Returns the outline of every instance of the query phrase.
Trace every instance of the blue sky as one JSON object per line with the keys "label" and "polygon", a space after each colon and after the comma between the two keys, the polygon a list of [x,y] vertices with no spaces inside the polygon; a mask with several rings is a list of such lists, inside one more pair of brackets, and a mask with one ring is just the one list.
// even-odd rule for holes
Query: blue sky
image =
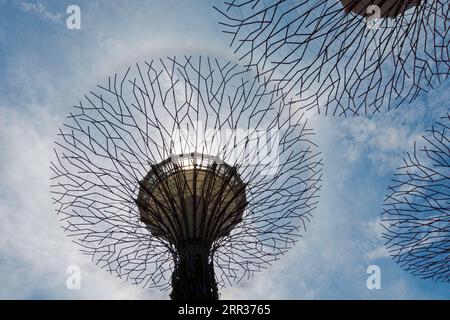
{"label": "blue sky", "polygon": [[[68,240],[60,229],[49,197],[49,165],[53,140],[66,115],[84,94],[115,72],[120,72],[129,65],[153,58],[189,54],[197,54],[235,59],[217,23],[219,17],[205,0],[91,1],[34,1],[0,0],[0,184],[0,298],[43,299],[121,298],[130,299],[167,299],[168,292],[136,287],[109,275],[79,253],[77,247]],[[384,250],[379,219],[386,187],[404,153],[412,150],[414,139],[420,144],[420,137],[432,122],[448,112],[450,82],[421,97],[397,110],[370,118],[337,118],[309,115],[317,134],[315,139],[324,155],[324,179],[320,203],[308,231],[298,245],[270,269],[232,287],[222,289],[222,298],[287,299],[450,299],[449,286],[413,277],[393,262]],[[79,4],[82,15],[81,30],[68,30],[65,25],[66,9],[69,4]],[[366,267],[373,264],[381,266],[381,290],[368,290],[366,286]],[[80,290],[69,290],[66,286],[68,265],[80,265],[83,282]]]}

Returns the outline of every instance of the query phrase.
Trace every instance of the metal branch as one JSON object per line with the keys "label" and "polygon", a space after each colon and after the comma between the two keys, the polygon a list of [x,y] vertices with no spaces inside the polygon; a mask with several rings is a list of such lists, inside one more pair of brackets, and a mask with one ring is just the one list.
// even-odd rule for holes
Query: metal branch
{"label": "metal branch", "polygon": [[[231,284],[267,267],[290,248],[304,231],[317,204],[321,180],[321,161],[317,147],[311,140],[313,133],[302,113],[291,104],[283,103],[283,93],[271,86],[270,81],[261,81],[243,67],[217,59],[197,57],[175,57],[148,62],[128,68],[122,76],[116,75],[85,96],[73,110],[58,135],[54,150],[52,188],[53,200],[64,230],[94,262],[111,273],[138,285],[167,289],[172,285],[179,286],[192,262],[189,257],[193,249],[186,237],[195,237],[208,244],[206,273],[211,277],[211,268],[216,268],[215,279],[219,285]],[[189,220],[191,204],[179,199],[192,199],[196,214]]]}
{"label": "metal branch", "polygon": [[[304,110],[313,109],[325,114],[352,116],[364,114],[369,115],[398,107],[402,103],[409,103],[421,93],[429,91],[450,76],[450,19],[449,2],[442,0],[406,0],[398,1],[376,0],[222,0],[223,4],[215,7],[221,14],[223,31],[229,37],[231,46],[246,66],[255,69],[260,76],[268,76]],[[370,6],[376,4],[381,8],[380,17],[374,21]]]}
{"label": "metal branch", "polygon": [[413,154],[407,154],[393,179],[385,200],[382,224],[386,231],[383,235],[388,249],[395,261],[408,271],[423,278],[450,283],[450,134],[450,114],[433,125],[424,137],[426,144],[422,149],[417,150],[415,145]]}

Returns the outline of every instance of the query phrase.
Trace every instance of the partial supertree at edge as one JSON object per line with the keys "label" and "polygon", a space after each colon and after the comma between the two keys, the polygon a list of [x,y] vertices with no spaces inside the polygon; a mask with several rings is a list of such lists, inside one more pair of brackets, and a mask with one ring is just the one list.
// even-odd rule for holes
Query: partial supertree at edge
{"label": "partial supertree at edge", "polygon": [[386,240],[386,248],[396,262],[403,268],[413,274],[425,279],[430,279],[450,284],[450,124],[450,113],[432,126],[424,136],[424,146],[418,150],[416,142],[413,153],[408,153],[393,178],[384,203],[384,210],[382,216],[382,224],[385,230],[383,236]]}

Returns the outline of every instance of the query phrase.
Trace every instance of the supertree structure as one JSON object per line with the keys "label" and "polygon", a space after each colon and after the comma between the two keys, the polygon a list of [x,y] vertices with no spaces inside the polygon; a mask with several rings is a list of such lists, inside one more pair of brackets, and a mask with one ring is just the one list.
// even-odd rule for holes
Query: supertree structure
{"label": "supertree structure", "polygon": [[403,161],[403,165],[399,168],[393,179],[385,200],[382,224],[386,230],[383,235],[388,249],[396,262],[405,269],[415,275],[428,279],[450,283],[450,134],[450,114],[434,124],[424,137],[425,141],[422,149],[416,151],[416,143],[412,154],[407,154]]}
{"label": "supertree structure", "polygon": [[257,70],[258,74],[272,77],[288,96],[293,96],[302,108],[332,115],[372,115],[384,110],[390,110],[415,99],[420,93],[428,91],[447,79],[450,72],[449,35],[450,25],[449,1],[440,0],[286,0],[216,0],[216,9],[221,12],[223,32],[229,36],[231,45],[244,64]]}
{"label": "supertree structure", "polygon": [[267,267],[293,246],[304,231],[317,204],[321,180],[321,163],[320,154],[311,139],[313,134],[303,113],[292,104],[284,102],[284,95],[240,65],[220,59],[196,56],[153,60],[128,68],[122,76],[116,75],[85,96],[69,115],[55,142],[55,157],[52,163],[52,194],[63,228],[97,265],[134,284],[165,289],[172,287],[171,299],[219,299],[218,288],[250,276]]}

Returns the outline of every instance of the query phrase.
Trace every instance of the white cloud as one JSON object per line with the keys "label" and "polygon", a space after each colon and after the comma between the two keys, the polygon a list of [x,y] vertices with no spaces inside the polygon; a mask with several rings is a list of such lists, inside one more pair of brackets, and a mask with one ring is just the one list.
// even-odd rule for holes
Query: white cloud
{"label": "white cloud", "polygon": [[[56,51],[61,57],[61,61],[47,61],[46,57],[34,55],[33,50],[8,58],[7,76],[12,89],[0,106],[0,260],[0,298],[58,297],[67,298],[167,298],[169,293],[150,289],[144,290],[109,275],[77,252],[77,247],[68,240],[60,229],[49,196],[49,165],[52,143],[58,128],[78,97],[115,72],[120,72],[125,66],[153,57],[179,55],[188,52],[232,57],[222,37],[216,35],[215,16],[208,19],[190,19],[189,5],[184,4],[162,17],[158,17],[159,7],[145,8],[137,6],[120,7],[117,11],[109,8],[109,14],[102,13],[101,6],[113,6],[105,1],[83,5],[83,33],[68,37],[61,37],[49,51]],[[374,171],[389,175],[401,160],[400,155],[411,148],[414,138],[422,134],[427,107],[425,102],[415,104],[413,113],[406,108],[373,119],[357,118],[353,119],[312,117],[312,121],[318,134],[316,138],[325,159],[324,184],[319,207],[307,233],[297,246],[270,268],[233,287],[222,289],[222,297],[231,299],[258,298],[370,298],[374,297],[399,298],[427,296],[413,280],[396,269],[395,264],[385,257],[376,225],[386,181],[378,178]],[[379,261],[386,263],[386,273],[405,277],[385,284],[381,293],[369,292],[365,286],[367,264]],[[82,268],[82,290],[70,291],[65,288],[66,266],[77,263]],[[25,10],[42,15],[46,8],[36,5]],[[448,99],[434,97],[438,104],[444,105]],[[367,172],[367,177],[361,177],[361,164]],[[169,1],[161,6],[171,6],[173,2]]]}
{"label": "white cloud", "polygon": [[[190,21],[186,12],[185,19],[178,19],[180,15],[161,17],[154,3],[147,3],[153,10],[146,10],[139,6],[128,6],[123,14],[144,23],[135,25],[130,19],[123,22],[122,15],[117,15],[116,9],[107,2],[83,5],[83,30],[89,31],[69,39],[64,37],[55,38],[54,46],[47,48],[48,52],[59,52],[60,60],[52,61],[32,50],[24,50],[8,57],[4,74],[11,89],[2,98],[0,109],[0,172],[2,176],[0,183],[0,253],[1,261],[0,284],[0,298],[67,298],[71,299],[86,298],[167,299],[169,292],[156,289],[142,289],[108,274],[78,252],[79,248],[66,237],[60,227],[49,194],[50,161],[52,154],[52,144],[58,130],[68,112],[83,94],[105,80],[116,72],[121,72],[129,65],[153,58],[194,53],[229,55],[226,50],[219,49],[215,41],[203,41],[201,33],[208,35],[211,31],[203,26],[202,20]],[[61,14],[51,14],[42,3],[34,4],[20,1],[20,9],[56,23]],[[82,274],[81,290],[69,290],[65,287],[67,276],[66,271],[67,265],[80,265]],[[169,27],[176,18],[178,24],[188,24],[180,28]],[[102,17],[105,10],[109,11],[108,20]],[[191,35],[185,38],[180,34]]]}
{"label": "white cloud", "polygon": [[[58,220],[51,203],[49,191],[50,175],[49,164],[52,146],[52,137],[56,129],[55,126],[61,119],[47,112],[39,105],[35,113],[25,116],[14,110],[0,109],[0,138],[2,166],[0,172],[2,179],[0,183],[2,194],[0,201],[0,225],[2,226],[0,236],[0,247],[1,255],[6,261],[2,265],[0,298],[33,297],[34,291],[45,288],[48,292],[40,292],[41,296],[52,298],[161,298],[167,296],[156,291],[146,291],[130,285],[119,279],[115,279],[98,268],[86,257],[80,254],[77,247],[67,239],[59,225]],[[80,291],[66,289],[66,270],[68,265],[80,265],[82,274],[82,287]]]}
{"label": "white cloud", "polygon": [[48,21],[54,23],[61,23],[62,21],[62,15],[59,13],[53,13],[49,11],[46,7],[46,6],[39,2],[35,3],[32,3],[24,1],[16,1],[21,10],[33,14],[37,16],[45,21]]}

